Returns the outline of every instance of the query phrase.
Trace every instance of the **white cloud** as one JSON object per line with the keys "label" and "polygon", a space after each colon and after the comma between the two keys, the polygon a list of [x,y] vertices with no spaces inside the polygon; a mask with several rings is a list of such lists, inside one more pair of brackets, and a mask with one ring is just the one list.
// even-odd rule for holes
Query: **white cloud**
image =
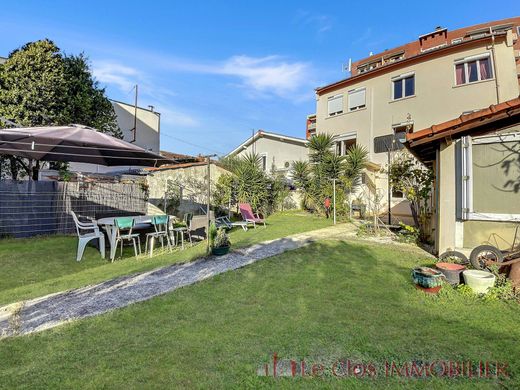
{"label": "white cloud", "polygon": [[282,57],[273,55],[261,57],[253,57],[245,55],[237,55],[223,61],[210,63],[199,63],[190,61],[176,60],[169,63],[170,68],[183,71],[210,74],[224,75],[238,78],[240,82],[239,86],[244,87],[255,95],[268,95],[273,94],[284,97],[287,97],[302,87],[307,88],[309,80],[310,70],[309,64],[297,61],[290,62],[283,59]]}
{"label": "white cloud", "polygon": [[134,68],[123,65],[113,61],[97,61],[93,63],[92,70],[94,77],[101,83],[113,85],[120,89],[124,94],[128,94],[133,88],[135,84],[139,84],[140,97],[144,95],[146,103],[154,106],[157,112],[161,113],[161,122],[174,126],[191,127],[197,127],[199,123],[197,119],[181,110],[172,107],[169,103],[165,104],[164,100],[176,96],[176,94],[168,89],[155,85],[147,80],[142,72]]}
{"label": "white cloud", "polygon": [[175,108],[167,108],[163,105],[158,105],[154,107],[161,115],[161,123],[170,125],[172,128],[185,127],[196,127],[200,124],[198,120],[189,114]]}
{"label": "white cloud", "polygon": [[115,85],[124,92],[128,92],[137,82],[140,77],[140,72],[136,69],[113,62],[105,61],[101,61],[99,62],[94,62],[92,68],[92,73],[97,80],[102,83]]}
{"label": "white cloud", "polygon": [[334,22],[332,17],[328,15],[320,14],[304,10],[299,10],[296,14],[294,19],[295,23],[307,27],[313,27],[318,35],[322,34],[332,29]]}

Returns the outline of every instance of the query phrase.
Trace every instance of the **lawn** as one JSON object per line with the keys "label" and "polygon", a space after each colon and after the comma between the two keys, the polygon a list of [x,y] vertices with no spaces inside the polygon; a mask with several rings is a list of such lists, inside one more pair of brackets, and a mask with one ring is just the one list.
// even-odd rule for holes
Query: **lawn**
{"label": "lawn", "polygon": [[[190,261],[205,254],[205,243],[199,244],[185,250],[152,257],[133,258],[133,249],[128,247],[123,259],[111,263],[101,258],[99,253],[94,247],[87,247],[82,262],[75,262],[77,239],[73,236],[49,236],[15,240],[16,239],[0,240],[0,267],[2,274],[0,281],[0,305],[95,283],[119,276],[152,269],[169,264]],[[288,235],[331,226],[331,220],[297,212],[275,213],[267,219],[267,228],[250,229],[246,232],[239,228],[235,228],[230,235],[234,249],[264,241],[284,237]]]}
{"label": "lawn", "polygon": [[[295,385],[312,388],[330,387],[486,388],[493,387],[516,388],[520,386],[520,352],[518,348],[520,308],[517,304],[477,300],[452,293],[437,297],[428,296],[412,287],[409,268],[424,261],[424,255],[415,248],[359,242],[324,241],[265,260],[234,272],[229,272],[160,297],[103,315],[63,326],[39,334],[0,341],[0,387],[85,388],[228,388],[291,387]],[[394,361],[400,368],[406,362],[430,362],[435,360],[478,361],[482,360],[507,362],[510,379],[416,379],[385,375],[383,363]],[[339,358],[375,365],[377,374],[374,378],[333,377],[327,369],[322,377],[276,378],[258,377],[257,370],[270,361],[275,351],[279,358],[321,363],[328,368]]]}

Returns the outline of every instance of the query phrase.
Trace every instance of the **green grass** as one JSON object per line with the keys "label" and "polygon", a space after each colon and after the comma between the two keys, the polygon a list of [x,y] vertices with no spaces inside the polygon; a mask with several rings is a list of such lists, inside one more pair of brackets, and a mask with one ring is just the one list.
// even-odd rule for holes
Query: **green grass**
{"label": "green grass", "polygon": [[[229,272],[163,296],[94,318],[87,319],[38,334],[0,341],[0,386],[34,388],[204,388],[317,387],[454,388],[518,388],[520,384],[520,352],[518,348],[520,308],[518,304],[479,301],[454,293],[436,297],[428,296],[412,287],[409,269],[424,262],[424,256],[417,250],[401,246],[348,242],[325,241],[271,258],[233,272]],[[409,362],[418,360],[430,361],[439,360],[497,360],[509,363],[510,379],[429,379],[385,378],[383,366],[385,361]],[[374,379],[336,378],[332,377],[296,379],[258,377],[255,371],[269,361],[275,351],[281,359],[302,359],[329,364],[342,357],[375,364],[379,375]]]}
{"label": "green grass", "polygon": [[[152,269],[169,264],[189,261],[205,255],[205,242],[183,251],[178,251],[150,258],[146,256],[138,259],[133,258],[133,248],[125,248],[124,258],[111,263],[102,259],[95,248],[87,247],[82,262],[75,262],[77,239],[72,236],[49,236],[15,240],[0,240],[0,267],[2,275],[0,279],[0,305],[100,282],[114,277]],[[296,212],[286,212],[272,215],[267,220],[269,226],[265,229],[261,227],[245,231],[235,228],[230,235],[234,249],[263,241],[283,237],[292,234],[322,228],[331,224],[330,220]]]}

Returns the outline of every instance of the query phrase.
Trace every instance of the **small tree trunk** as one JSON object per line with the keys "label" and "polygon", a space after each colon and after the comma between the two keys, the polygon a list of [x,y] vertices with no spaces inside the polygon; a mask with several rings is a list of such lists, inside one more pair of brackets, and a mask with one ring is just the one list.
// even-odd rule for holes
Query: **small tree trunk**
{"label": "small tree trunk", "polygon": [[37,160],[35,165],[32,169],[31,176],[32,174],[32,180],[34,181],[38,181],[39,177],[40,166],[40,162],[41,161]]}
{"label": "small tree trunk", "polygon": [[18,169],[17,162],[15,158],[16,157],[11,156],[10,158],[9,156],[10,166],[10,172],[12,180],[17,180],[18,178]]}
{"label": "small tree trunk", "polygon": [[420,229],[421,229],[421,225],[419,219],[419,211],[418,213],[419,206],[416,201],[411,201],[410,204],[412,215],[415,225]]}

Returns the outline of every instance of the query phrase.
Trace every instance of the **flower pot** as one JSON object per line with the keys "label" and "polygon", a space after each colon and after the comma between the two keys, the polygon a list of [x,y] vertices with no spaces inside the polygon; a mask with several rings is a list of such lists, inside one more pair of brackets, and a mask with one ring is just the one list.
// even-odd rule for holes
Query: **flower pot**
{"label": "flower pot", "polygon": [[439,271],[428,267],[417,267],[412,270],[412,277],[415,284],[421,287],[428,288],[432,288],[437,287],[442,285],[443,274]]}
{"label": "flower pot", "polygon": [[436,263],[436,268],[442,272],[446,278],[447,281],[452,285],[457,285],[461,283],[461,273],[467,268],[459,264],[457,264],[442,262]]}
{"label": "flower pot", "polygon": [[416,286],[415,284],[416,289],[420,290],[427,294],[437,294],[440,290],[443,287],[441,286],[434,287],[430,288],[427,288],[420,286],[416,284]]}
{"label": "flower pot", "polygon": [[495,281],[496,277],[491,273],[486,271],[476,270],[467,270],[463,271],[463,275],[466,286],[467,284],[476,294],[483,294],[487,293],[490,288],[494,286]]}
{"label": "flower pot", "polygon": [[230,249],[230,246],[225,246],[223,247],[214,247],[212,250],[213,255],[220,256],[224,255],[228,253]]}

